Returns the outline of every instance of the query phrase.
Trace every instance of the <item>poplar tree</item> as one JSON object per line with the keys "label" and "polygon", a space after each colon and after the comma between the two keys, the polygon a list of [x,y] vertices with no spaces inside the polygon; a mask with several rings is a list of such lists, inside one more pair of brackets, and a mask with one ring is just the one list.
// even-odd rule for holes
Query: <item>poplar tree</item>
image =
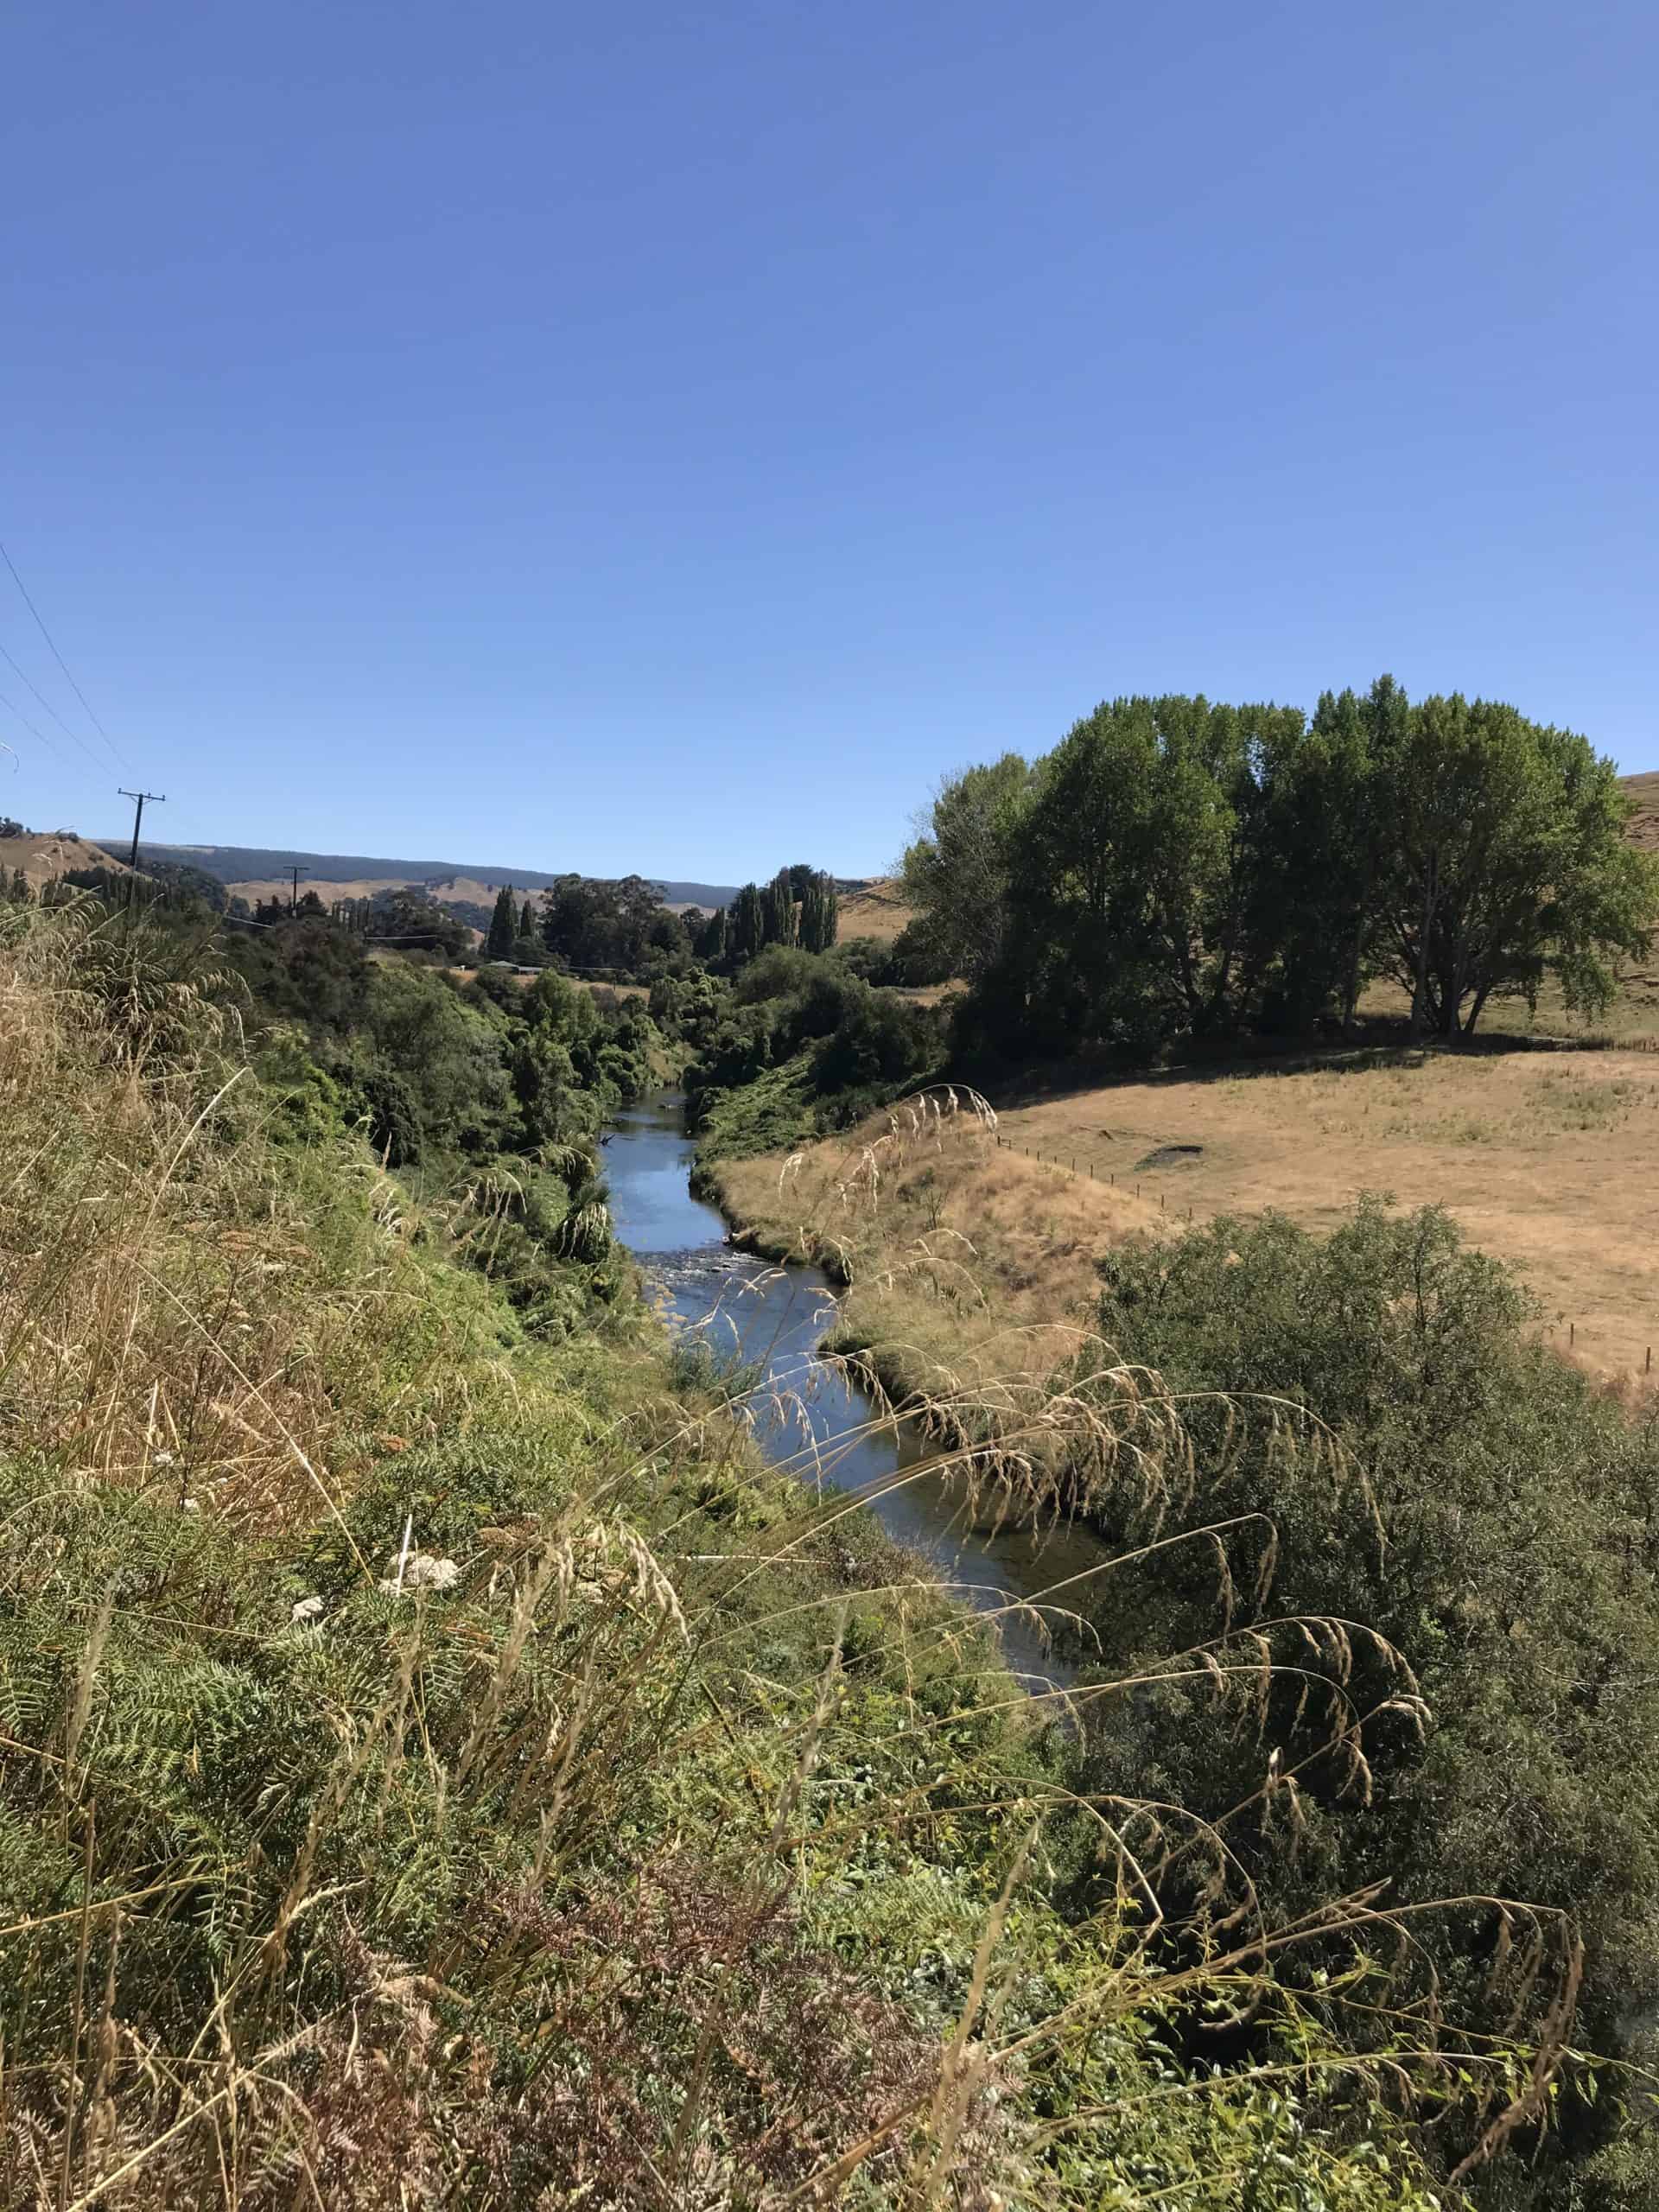
{"label": "poplar tree", "polygon": [[765,893],[764,944],[794,944],[796,933],[796,907],[794,885],[790,869],[783,868],[773,880]]}
{"label": "poplar tree", "polygon": [[728,949],[731,957],[740,963],[753,958],[762,950],[766,939],[762,895],[757,885],[750,881],[741,888],[729,912],[728,928]]}
{"label": "poplar tree", "polygon": [[512,885],[504,885],[499,892],[486,941],[485,953],[487,959],[512,960],[516,949],[518,929],[518,911]]}

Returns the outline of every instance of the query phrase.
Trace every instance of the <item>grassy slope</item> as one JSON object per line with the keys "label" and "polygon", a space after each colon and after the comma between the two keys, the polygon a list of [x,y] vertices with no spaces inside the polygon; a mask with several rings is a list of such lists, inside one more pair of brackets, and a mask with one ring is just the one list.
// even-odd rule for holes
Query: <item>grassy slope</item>
{"label": "grassy slope", "polygon": [[838,938],[842,941],[866,936],[887,944],[898,937],[912,918],[912,912],[905,904],[895,880],[877,878],[868,882],[860,891],[842,894],[839,905]]}
{"label": "grassy slope", "polygon": [[1405,1056],[1277,1070],[1270,1063],[1199,1075],[1185,1073],[1059,1089],[1005,1114],[1008,1137],[1138,1185],[1179,1217],[1276,1207],[1309,1227],[1331,1228],[1367,1189],[1391,1192],[1405,1205],[1445,1203],[1477,1244],[1521,1265],[1545,1310],[1545,1325],[1608,1372],[1643,1367],[1647,1345],[1659,1342],[1659,1292],[1650,1260],[1659,1233],[1659,1194],[1640,1166],[1659,1131],[1659,1058],[1645,1052],[1578,1052]]}
{"label": "grassy slope", "polygon": [[29,835],[0,841],[0,865],[9,872],[21,867],[32,889],[38,891],[45,883],[72,870],[124,867],[124,858],[118,859],[103,848],[77,836]]}
{"label": "grassy slope", "polygon": [[726,1211],[760,1248],[775,1255],[817,1258],[849,1285],[842,1312],[846,1336],[880,1350],[883,1371],[897,1387],[925,1392],[1015,1371],[1044,1371],[1075,1345],[1077,1326],[1096,1282],[1094,1255],[1123,1237],[1158,1229],[1156,1201],[1045,1165],[1003,1145],[970,1110],[950,1111],[947,1090],[925,1095],[946,1102],[943,1117],[928,1114],[912,1130],[911,1106],[874,1117],[853,1136],[828,1139],[784,1158],[714,1159],[707,1172]]}
{"label": "grassy slope", "polygon": [[[0,1582],[0,1986],[5,1990],[7,2096],[0,2131],[13,2201],[387,2207],[421,2198],[503,2207],[602,2189],[614,2201],[773,2204],[805,2188],[849,2203],[949,2202],[1094,2202],[1173,2190],[1184,2205],[1418,2204],[1402,2144],[1381,2163],[1307,2128],[1294,2081],[1272,2075],[1190,2097],[1152,2040],[1171,1981],[1113,1902],[1073,1929],[1051,1903],[1098,1841],[1052,1770],[1060,1752],[986,1664],[982,1643],[879,1544],[753,1460],[716,1404],[676,1395],[643,1311],[610,1309],[566,1347],[537,1346],[449,1251],[453,1224],[416,1211],[305,1088],[281,1102],[226,1053],[198,995],[143,938],[90,938],[74,917],[0,951],[10,1048],[0,1077],[0,1503],[10,1540]],[[1046,2142],[1036,2117],[1082,2107],[1109,2113]],[[1344,2133],[1395,2130],[1363,2105]]]}
{"label": "grassy slope", "polygon": [[[1659,1234],[1659,1194],[1638,1166],[1659,1131],[1659,1058],[1643,1052],[1586,1051],[1436,1056],[1388,1054],[1358,1062],[1271,1064],[1068,1084],[1001,1106],[1001,1132],[1017,1153],[988,1155],[971,1171],[955,1167],[915,1206],[906,1185],[891,1219],[903,1244],[943,1205],[937,1223],[983,1250],[995,1277],[1019,1286],[1015,1306],[1061,1316],[1088,1287],[1092,1255],[1126,1230],[1274,1207],[1311,1228],[1332,1228],[1366,1189],[1390,1192],[1405,1205],[1445,1203],[1477,1244],[1520,1265],[1543,1308],[1542,1325],[1585,1362],[1612,1376],[1643,1368],[1647,1345],[1659,1345],[1659,1290],[1650,1261]],[[851,1155],[842,1140],[812,1148],[798,1184],[779,1192],[783,1154],[716,1166],[715,1180],[736,1217],[787,1237],[805,1220],[838,1234],[838,1206],[818,1189],[844,1179]],[[721,1110],[753,1154],[766,1133],[749,1093],[738,1093]],[[780,1116],[779,1143],[793,1141]]]}

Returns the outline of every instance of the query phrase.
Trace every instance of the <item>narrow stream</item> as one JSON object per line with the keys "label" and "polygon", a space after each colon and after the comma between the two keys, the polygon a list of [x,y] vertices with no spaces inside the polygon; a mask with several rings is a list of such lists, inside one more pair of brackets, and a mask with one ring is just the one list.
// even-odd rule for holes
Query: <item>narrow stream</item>
{"label": "narrow stream", "polygon": [[[836,1319],[835,1287],[816,1267],[781,1268],[728,1246],[721,1217],[689,1188],[693,1151],[678,1096],[657,1095],[622,1109],[607,1136],[605,1160],[614,1227],[660,1294],[671,1327],[701,1331],[715,1351],[762,1366],[768,1382],[800,1408],[793,1419],[760,1422],[757,1438],[772,1462],[844,1491],[879,1490],[870,1506],[887,1534],[921,1559],[932,1579],[950,1584],[963,1599],[988,1611],[1040,1593],[1101,1562],[1105,1548],[1086,1529],[1060,1528],[1043,1535],[976,1530],[964,1517],[962,1486],[931,1472],[895,1487],[881,1487],[893,1475],[927,1457],[931,1449],[908,1423],[871,1429],[876,1411],[870,1399],[814,1355]],[[998,1623],[1006,1662],[1034,1690],[1065,1682],[1073,1673],[1027,1618],[1014,1614]]]}

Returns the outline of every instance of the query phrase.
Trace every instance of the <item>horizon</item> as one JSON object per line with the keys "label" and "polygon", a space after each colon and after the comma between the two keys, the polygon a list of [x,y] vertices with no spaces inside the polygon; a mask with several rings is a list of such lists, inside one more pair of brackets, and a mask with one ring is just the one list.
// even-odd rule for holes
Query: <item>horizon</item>
{"label": "horizon", "polygon": [[938,779],[974,760],[1047,751],[1103,696],[1173,691],[1297,704],[1389,669],[1412,696],[1459,689],[1583,732],[1627,774],[1654,769],[1649,612],[1659,590],[1646,365],[1656,333],[1656,150],[1647,123],[1659,26],[1629,0],[1571,24],[1540,4],[1340,18],[1304,6],[1122,22],[1066,0],[1037,20],[973,4],[771,18],[740,6],[576,23],[512,0],[476,22],[417,0],[397,24],[302,1],[276,23],[173,2],[140,19],[27,10],[12,29],[13,79],[30,94],[0,154],[17,210],[0,286],[12,340],[0,387],[20,440],[0,524],[0,739],[14,756],[0,810],[37,823],[110,821],[118,784],[164,791],[154,841],[317,851],[529,849],[524,869],[741,883],[799,854],[849,878],[885,874]]}

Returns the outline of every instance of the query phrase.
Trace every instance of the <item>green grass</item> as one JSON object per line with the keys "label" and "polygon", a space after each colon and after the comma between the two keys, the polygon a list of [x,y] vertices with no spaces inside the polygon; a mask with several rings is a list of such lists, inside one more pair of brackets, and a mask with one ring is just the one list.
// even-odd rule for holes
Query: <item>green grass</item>
{"label": "green grass", "polygon": [[813,1081],[814,1046],[764,1071],[749,1084],[714,1095],[699,1134],[698,1151],[702,1158],[747,1158],[791,1147],[815,1134],[817,1096]]}
{"label": "green grass", "polygon": [[[671,1368],[643,1305],[606,1292],[565,1343],[529,1341],[492,1285],[461,1264],[458,1225],[416,1205],[342,1131],[294,1121],[238,1063],[202,982],[168,977],[155,948],[44,923],[0,957],[12,1034],[0,1082],[0,2152],[12,2202],[81,2207],[614,2204],[1096,2205],[1426,2208],[1424,2169],[1381,2086],[1407,2080],[1432,2101],[1446,2077],[1416,2064],[1422,2022],[1387,2014],[1387,1979],[1351,1946],[1321,1939],[1386,2026],[1344,2054],[1330,2005],[1265,1974],[1255,1932],[1196,1916],[1166,1935],[1149,1913],[1142,1858],[1211,1847],[1166,1810],[1077,1795],[1075,1741],[1011,1685],[982,1624],[950,1605],[846,1502],[760,1463],[713,1378]],[[1239,2006],[1255,2022],[1219,2076],[1193,2024]]]}

